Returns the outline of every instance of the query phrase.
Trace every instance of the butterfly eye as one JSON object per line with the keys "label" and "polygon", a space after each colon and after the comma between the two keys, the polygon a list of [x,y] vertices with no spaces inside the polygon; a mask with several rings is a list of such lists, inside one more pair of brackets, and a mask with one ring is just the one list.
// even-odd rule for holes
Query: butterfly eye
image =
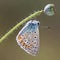
{"label": "butterfly eye", "polygon": [[53,16],[55,13],[54,4],[50,4],[46,5],[44,9],[44,13],[49,16]]}

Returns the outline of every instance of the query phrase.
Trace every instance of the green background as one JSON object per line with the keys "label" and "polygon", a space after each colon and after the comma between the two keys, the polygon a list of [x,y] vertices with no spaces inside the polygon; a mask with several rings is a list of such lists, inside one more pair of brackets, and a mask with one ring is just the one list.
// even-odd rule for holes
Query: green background
{"label": "green background", "polygon": [[54,16],[50,17],[44,14],[44,13],[37,17],[35,19],[39,20],[41,24],[39,25],[44,26],[49,26],[51,27],[50,29],[42,28],[41,26],[40,31],[40,48],[39,53],[38,55],[34,57],[28,54],[18,46],[16,40],[16,36],[20,30],[24,25],[24,24],[19,28],[7,38],[0,44],[0,60],[60,60],[60,6],[59,8],[60,4],[60,0],[0,0],[0,38],[6,33],[14,26],[23,19],[36,11],[43,9],[45,5],[47,5],[49,3],[54,3],[55,5],[56,11]]}

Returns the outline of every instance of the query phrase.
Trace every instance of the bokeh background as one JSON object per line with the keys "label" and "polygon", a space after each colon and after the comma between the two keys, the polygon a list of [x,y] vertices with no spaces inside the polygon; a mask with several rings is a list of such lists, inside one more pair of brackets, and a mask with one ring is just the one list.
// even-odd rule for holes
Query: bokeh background
{"label": "bokeh background", "polygon": [[15,39],[17,34],[24,25],[24,24],[19,28],[7,38],[0,44],[0,60],[60,60],[60,6],[59,8],[60,4],[60,0],[0,0],[0,38],[6,33],[14,26],[23,19],[36,11],[43,9],[45,5],[49,4],[47,3],[51,3],[55,4],[56,12],[55,12],[56,14],[54,16],[50,17],[44,14],[44,13],[37,17],[35,19],[39,20],[41,24],[39,25],[44,26],[50,26],[50,29],[42,28],[40,28],[40,48],[39,53],[38,55],[34,57],[28,54],[17,45],[16,39]]}

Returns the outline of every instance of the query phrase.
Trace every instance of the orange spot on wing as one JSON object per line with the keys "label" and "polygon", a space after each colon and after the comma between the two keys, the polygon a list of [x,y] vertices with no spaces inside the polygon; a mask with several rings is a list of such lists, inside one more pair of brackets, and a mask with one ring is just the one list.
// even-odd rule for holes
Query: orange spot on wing
{"label": "orange spot on wing", "polygon": [[23,41],[21,36],[19,34],[18,39],[22,44]]}
{"label": "orange spot on wing", "polygon": [[18,38],[19,42],[23,45],[21,46],[25,46],[27,44],[23,41],[22,36],[19,35]]}
{"label": "orange spot on wing", "polygon": [[24,47],[26,45],[24,41],[23,40],[22,44]]}
{"label": "orange spot on wing", "polygon": [[25,48],[31,48],[32,46],[32,44],[28,45],[23,41],[22,36],[19,35],[18,38],[19,42],[23,45],[21,46],[25,46]]}
{"label": "orange spot on wing", "polygon": [[26,43],[25,48],[31,48],[32,47],[31,43],[30,45],[27,45]]}

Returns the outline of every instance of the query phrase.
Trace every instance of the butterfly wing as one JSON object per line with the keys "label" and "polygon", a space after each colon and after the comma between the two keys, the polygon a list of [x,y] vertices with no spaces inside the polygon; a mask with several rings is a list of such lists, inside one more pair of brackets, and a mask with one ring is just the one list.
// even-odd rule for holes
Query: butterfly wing
{"label": "butterfly wing", "polygon": [[31,55],[35,56],[38,52],[39,48],[39,26],[37,25],[33,25],[32,23],[28,23],[28,25],[26,24],[18,34],[16,38],[18,45],[24,50]]}

